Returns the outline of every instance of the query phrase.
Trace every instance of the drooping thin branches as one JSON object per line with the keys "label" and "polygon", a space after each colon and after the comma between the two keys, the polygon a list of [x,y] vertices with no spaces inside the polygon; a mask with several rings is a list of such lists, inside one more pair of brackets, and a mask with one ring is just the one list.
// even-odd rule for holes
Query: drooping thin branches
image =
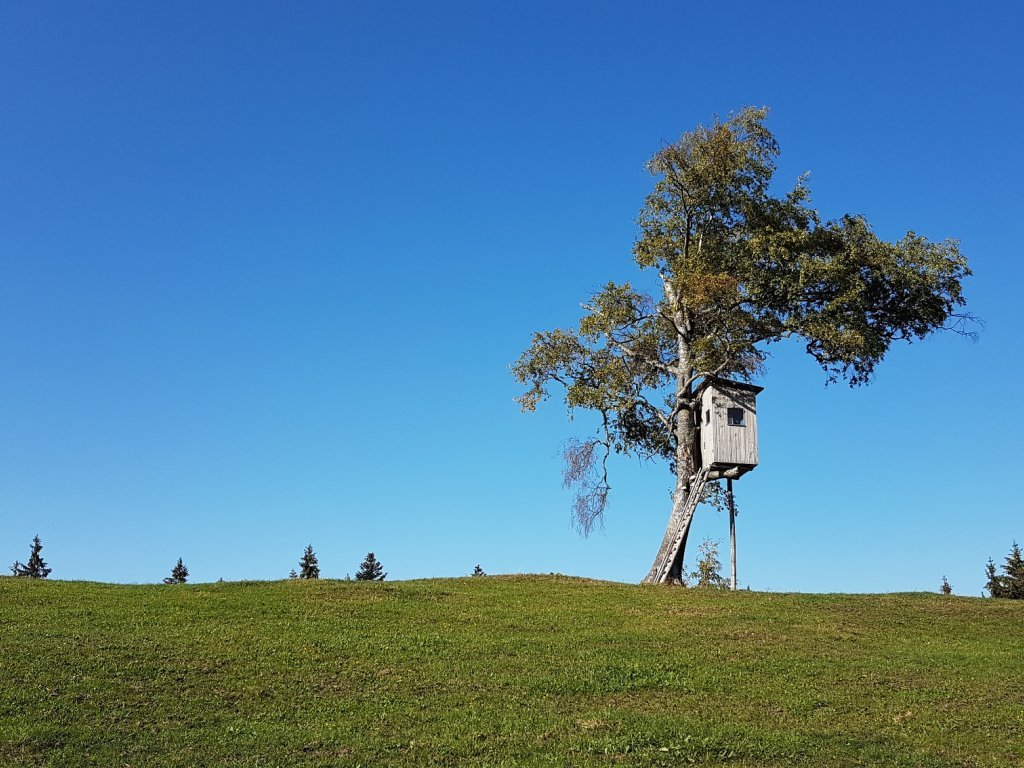
{"label": "drooping thin branches", "polygon": [[603,516],[607,506],[610,489],[607,474],[607,460],[610,454],[610,449],[604,441],[593,439],[583,441],[571,439],[563,445],[562,455],[564,460],[563,479],[563,487],[574,490],[574,499],[572,509],[574,525],[583,536],[588,536],[595,528],[603,524]]}

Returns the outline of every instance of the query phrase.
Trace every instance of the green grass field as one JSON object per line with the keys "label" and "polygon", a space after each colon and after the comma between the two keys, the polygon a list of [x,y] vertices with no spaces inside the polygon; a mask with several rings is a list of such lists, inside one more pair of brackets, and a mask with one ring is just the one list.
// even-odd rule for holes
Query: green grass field
{"label": "green grass field", "polygon": [[719,763],[747,766],[1024,766],[1024,603],[915,594],[870,596],[739,593],[633,586],[553,576],[474,578],[387,583],[315,582],[227,583],[170,587],[0,579],[0,766],[397,766],[442,765],[669,766]]}

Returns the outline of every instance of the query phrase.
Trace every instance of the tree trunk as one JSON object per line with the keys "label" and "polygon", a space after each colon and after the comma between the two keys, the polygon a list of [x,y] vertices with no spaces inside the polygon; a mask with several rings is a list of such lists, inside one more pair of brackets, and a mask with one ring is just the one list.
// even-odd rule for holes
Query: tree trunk
{"label": "tree trunk", "polygon": [[[649,584],[681,581],[683,576],[683,564],[691,517],[682,533],[682,543],[669,567],[659,580],[658,564],[666,557],[674,542],[689,494],[702,491],[691,487],[690,476],[695,470],[699,456],[699,434],[693,410],[687,406],[679,411],[675,423],[676,443],[675,459],[676,471],[676,484],[673,496],[672,512],[668,521],[662,543],[649,572],[642,583]],[[690,357],[688,344],[681,336],[678,341],[679,358],[676,397],[689,403],[692,392],[687,382],[690,376]],[[677,325],[682,326],[682,318],[677,316]]]}

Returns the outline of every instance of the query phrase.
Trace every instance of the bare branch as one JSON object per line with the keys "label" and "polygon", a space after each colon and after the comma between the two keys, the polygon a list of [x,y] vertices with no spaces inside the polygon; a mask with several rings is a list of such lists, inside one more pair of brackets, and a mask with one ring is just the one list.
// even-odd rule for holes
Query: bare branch
{"label": "bare branch", "polygon": [[688,388],[699,379],[713,378],[720,374],[730,365],[735,362],[735,358],[730,356],[718,366],[714,369],[710,371],[700,371],[696,372],[687,379],[685,383],[685,388]]}
{"label": "bare branch", "polygon": [[663,372],[674,376],[678,374],[678,368],[670,365],[658,359],[637,353],[634,349],[622,343],[617,341],[609,334],[607,338],[609,344],[622,352],[628,356],[641,361]]}
{"label": "bare branch", "polygon": [[583,536],[589,536],[595,527],[603,525],[603,516],[607,505],[610,488],[607,476],[607,460],[610,454],[610,448],[607,442],[593,438],[583,442],[573,439],[566,442],[563,448],[563,458],[565,462],[563,473],[563,487],[576,489],[573,507],[573,523]]}
{"label": "bare branch", "polygon": [[941,326],[941,330],[948,331],[967,338],[973,342],[979,341],[979,332],[971,329],[967,326],[974,324],[984,328],[985,324],[983,320],[977,316],[970,313],[954,313],[949,316],[950,321]]}
{"label": "bare branch", "polygon": [[671,322],[676,332],[680,336],[686,336],[686,333],[684,329],[680,327],[674,316],[663,312],[660,312],[661,317]]}
{"label": "bare branch", "polygon": [[604,511],[607,505],[610,487],[606,485],[599,485],[587,490],[581,490],[575,498],[573,505],[573,512],[574,522],[577,528],[584,537],[588,537],[595,527],[603,527]]}

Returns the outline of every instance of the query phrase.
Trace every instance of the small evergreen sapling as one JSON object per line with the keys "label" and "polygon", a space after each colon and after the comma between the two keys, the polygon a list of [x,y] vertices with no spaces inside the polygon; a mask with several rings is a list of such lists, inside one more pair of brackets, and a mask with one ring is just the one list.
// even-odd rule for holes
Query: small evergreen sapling
{"label": "small evergreen sapling", "polygon": [[293,569],[290,570],[288,578],[291,580],[297,580],[298,576],[297,572]]}
{"label": "small evergreen sapling", "polygon": [[948,581],[945,575],[942,578],[942,582],[940,586],[940,590],[941,594],[946,595],[950,595],[952,592],[952,588]]}
{"label": "small evergreen sapling", "polygon": [[718,543],[710,539],[706,539],[699,547],[699,557],[695,571],[691,572],[691,577],[695,582],[695,586],[719,589],[729,589],[729,583],[721,573],[722,565],[719,559]]}
{"label": "small evergreen sapling", "polygon": [[188,569],[184,564],[182,558],[179,557],[176,564],[172,569],[170,576],[163,579],[164,585],[169,585],[186,584],[189,573]]}
{"label": "small evergreen sapling", "polygon": [[996,573],[996,566],[990,557],[985,566],[986,581],[985,588],[991,597],[996,598],[1005,597],[1003,582],[1003,578]]}
{"label": "small evergreen sapling", "polygon": [[1008,599],[1024,599],[1024,560],[1020,545],[1015,541],[1003,567]]}
{"label": "small evergreen sapling", "polygon": [[298,577],[302,579],[319,579],[320,571],[317,558],[314,552],[311,543],[305,549],[302,557],[300,560],[300,570]]}
{"label": "small evergreen sapling", "polygon": [[355,576],[356,580],[372,580],[383,581],[387,575],[383,570],[382,564],[376,558],[373,552],[369,552],[360,565],[358,570]]}
{"label": "small evergreen sapling", "polygon": [[40,537],[36,535],[33,540],[28,561],[24,564],[17,560],[11,567],[11,571],[14,576],[41,579],[45,579],[53,571],[47,565],[40,554],[43,547]]}
{"label": "small evergreen sapling", "polygon": [[486,574],[479,564],[477,564],[474,569],[471,575],[475,577],[481,576],[485,576]]}

